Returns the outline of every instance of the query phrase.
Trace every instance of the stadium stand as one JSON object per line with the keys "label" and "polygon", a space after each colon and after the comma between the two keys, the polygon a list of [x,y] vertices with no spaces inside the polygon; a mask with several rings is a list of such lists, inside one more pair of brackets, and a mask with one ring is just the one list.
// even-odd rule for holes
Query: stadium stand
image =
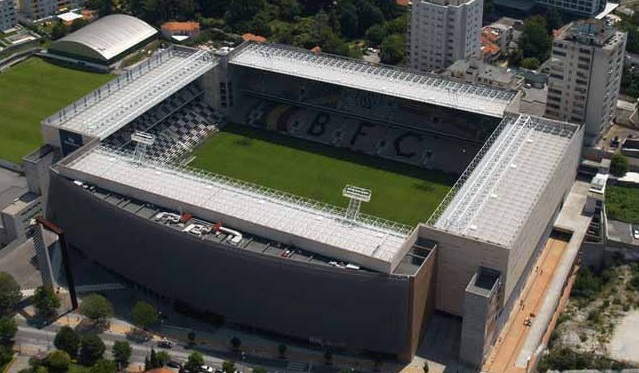
{"label": "stadium stand", "polygon": [[[461,173],[481,148],[481,144],[473,142],[465,142],[449,137],[435,135],[417,127],[397,126],[378,121],[369,121],[335,113],[254,98],[250,98],[243,118],[238,121],[257,128],[262,128],[329,145],[347,148],[355,152],[373,155],[426,168],[432,168],[450,172]],[[476,129],[479,134],[481,124]]]}
{"label": "stadium stand", "polygon": [[155,135],[156,141],[147,151],[147,156],[158,161],[167,162],[177,159],[185,153],[193,150],[196,146],[215,132],[221,123],[222,117],[205,103],[201,98],[202,91],[195,84],[191,84],[171,96],[135,120],[130,125],[115,133],[105,141],[114,148],[131,149],[135,147],[131,140],[131,135],[137,131],[146,132]]}

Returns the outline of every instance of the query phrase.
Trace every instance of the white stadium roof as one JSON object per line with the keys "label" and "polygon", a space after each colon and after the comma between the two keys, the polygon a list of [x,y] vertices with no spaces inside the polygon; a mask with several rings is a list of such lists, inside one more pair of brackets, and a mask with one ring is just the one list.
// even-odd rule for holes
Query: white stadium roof
{"label": "white stadium roof", "polygon": [[188,204],[294,236],[309,239],[321,244],[321,248],[306,248],[319,254],[337,259],[356,263],[364,267],[388,273],[398,264],[403,254],[403,246],[410,231],[409,227],[361,214],[356,224],[346,221],[344,209],[276,191],[222,176],[153,162],[149,160],[139,163],[131,154],[103,147],[97,147],[78,156],[72,156],[67,163],[63,162],[57,165],[60,172],[68,177],[106,188],[115,184],[126,187],[129,191],[138,190],[176,201],[181,205]]}
{"label": "white stadium roof", "polygon": [[88,48],[104,60],[108,61],[156,34],[157,30],[145,22],[137,18],[131,16],[120,14],[105,16],[62,38],[52,44],[51,49],[63,48],[69,44],[74,44],[78,47]]}
{"label": "white stadium roof", "polygon": [[525,222],[538,202],[542,191],[546,188],[564,156],[569,144],[579,130],[579,126],[525,115],[517,117],[506,117],[450,192],[428,222],[436,228],[510,247],[518,236]]}
{"label": "white stadium roof", "polygon": [[276,44],[248,42],[233,51],[228,63],[339,85],[380,93],[412,100],[501,118],[506,109],[516,96],[516,92],[508,90],[460,81],[432,74],[413,73],[388,66],[372,64],[363,61],[325,54],[319,54],[301,49]]}
{"label": "white stadium roof", "polygon": [[216,66],[218,60],[214,58],[207,52],[189,48],[174,46],[157,54],[147,61],[121,75],[107,84],[92,92],[43,121],[42,124],[94,137],[104,139],[168,97]]}

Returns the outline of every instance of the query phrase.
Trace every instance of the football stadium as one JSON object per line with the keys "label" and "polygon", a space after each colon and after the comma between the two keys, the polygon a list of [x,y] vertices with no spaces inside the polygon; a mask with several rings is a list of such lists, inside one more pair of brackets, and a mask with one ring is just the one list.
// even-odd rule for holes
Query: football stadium
{"label": "football stadium", "polygon": [[41,122],[44,138],[55,156],[43,157],[37,168],[45,183],[46,217],[63,229],[70,244],[120,276],[172,302],[221,317],[227,323],[336,349],[391,355],[404,362],[412,359],[435,311],[463,318],[460,359],[474,366],[481,365],[507,318],[536,258],[552,230],[552,224],[575,177],[584,130],[578,126],[517,113],[520,93],[281,45],[248,42],[222,55],[173,45]]}

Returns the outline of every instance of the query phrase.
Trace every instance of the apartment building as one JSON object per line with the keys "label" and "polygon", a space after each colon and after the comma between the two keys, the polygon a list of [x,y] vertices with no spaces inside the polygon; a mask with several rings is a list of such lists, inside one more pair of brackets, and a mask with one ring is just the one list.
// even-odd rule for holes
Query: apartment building
{"label": "apartment building", "polygon": [[411,13],[411,20],[408,34],[408,64],[409,68],[420,71],[430,71],[446,68],[458,60],[480,56],[480,43],[483,9],[483,0],[416,0],[412,2]]}
{"label": "apartment building", "polygon": [[0,0],[0,31],[8,30],[16,26],[18,22],[14,0]]}
{"label": "apartment building", "polygon": [[549,8],[554,8],[562,11],[579,14],[587,16],[594,16],[604,9],[607,2],[606,0],[535,0],[536,3]]}
{"label": "apartment building", "polygon": [[57,13],[67,11],[82,6],[83,1],[77,0],[20,0],[20,12],[25,16],[30,19],[36,20],[45,18],[56,15]]}
{"label": "apartment building", "polygon": [[613,120],[619,94],[627,35],[617,30],[607,20],[589,19],[569,24],[560,30],[553,40],[546,110],[547,117],[585,125],[584,145],[593,146],[599,138],[602,131],[608,127]]}

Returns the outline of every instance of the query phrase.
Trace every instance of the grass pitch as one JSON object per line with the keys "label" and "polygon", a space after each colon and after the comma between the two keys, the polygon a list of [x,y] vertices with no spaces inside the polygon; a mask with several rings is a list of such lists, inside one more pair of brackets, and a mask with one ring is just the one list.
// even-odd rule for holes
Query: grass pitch
{"label": "grass pitch", "polygon": [[92,73],[75,70],[54,65],[37,58],[32,58],[10,68],[0,75],[0,158],[16,163],[20,162],[23,157],[44,143],[39,125],[41,121],[76,100],[112,79],[114,75]]}
{"label": "grass pitch", "polygon": [[424,169],[375,157],[353,153],[347,150],[290,137],[264,130],[260,130],[238,125],[227,125],[223,130],[201,146],[194,153],[195,158],[191,166],[224,175],[331,204],[346,207],[349,201],[340,194],[346,184],[372,189],[372,202],[362,204],[362,212],[410,225],[425,221],[438,205],[456,180],[454,175]]}
{"label": "grass pitch", "polygon": [[609,185],[606,189],[606,210],[608,218],[634,224],[639,224],[639,188],[635,187]]}

